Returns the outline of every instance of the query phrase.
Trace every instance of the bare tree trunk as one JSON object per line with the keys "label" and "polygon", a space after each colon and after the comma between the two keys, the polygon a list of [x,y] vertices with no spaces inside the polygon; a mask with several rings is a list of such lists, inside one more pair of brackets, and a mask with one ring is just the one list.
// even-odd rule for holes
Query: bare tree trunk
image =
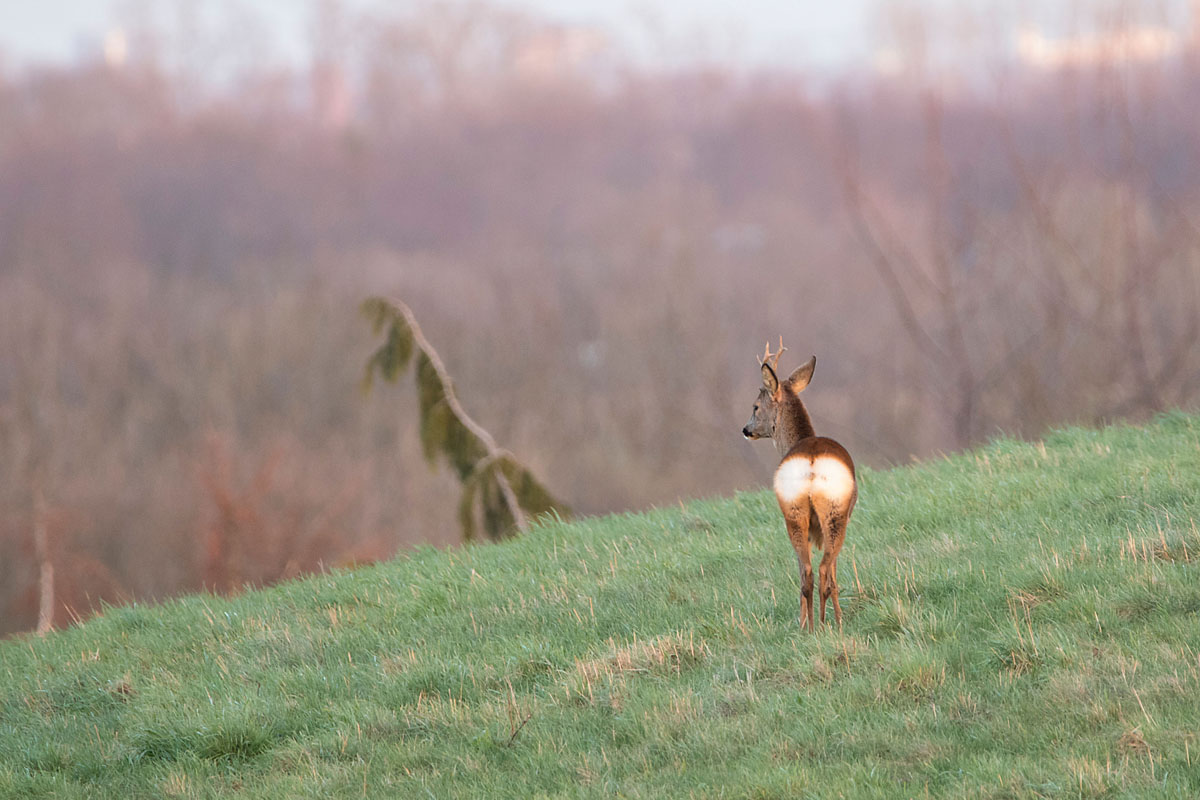
{"label": "bare tree trunk", "polygon": [[45,634],[53,628],[53,621],[55,601],[54,568],[50,550],[47,503],[39,479],[35,484],[33,502],[33,535],[36,557],[39,567],[39,597],[37,629],[38,634]]}
{"label": "bare tree trunk", "polygon": [[[452,381],[436,351],[425,337],[411,309],[400,299],[393,297],[387,299],[403,316],[419,349],[423,351],[428,358],[444,388],[445,401],[464,426],[482,442],[488,454],[484,463],[491,463],[503,458],[513,459],[508,451],[499,447],[490,433],[467,414],[454,393]],[[528,522],[512,487],[501,468],[497,468],[495,472],[498,485],[513,518],[516,528],[522,532],[527,530]]]}
{"label": "bare tree trunk", "polygon": [[870,199],[848,153],[840,163],[850,225],[862,243],[891,300],[902,327],[918,353],[928,360],[930,368],[945,389],[940,393],[944,411],[944,428],[958,450],[973,442],[981,385],[972,362],[956,270],[961,248],[954,233],[946,227],[943,217],[950,197],[950,168],[943,139],[940,101],[932,95],[924,98],[926,199],[929,221],[921,250],[909,249],[897,233],[890,229],[883,213],[872,213]]}
{"label": "bare tree trunk", "polygon": [[945,144],[942,139],[942,109],[940,101],[930,94],[924,101],[926,128],[926,172],[930,213],[929,251],[936,277],[936,301],[940,307],[942,326],[944,331],[942,352],[946,355],[946,371],[954,376],[950,381],[957,391],[953,426],[956,448],[966,448],[973,439],[977,387],[961,311],[961,301],[958,290],[959,277],[956,273],[959,254],[954,234],[946,229],[944,216],[949,207],[950,187],[950,171]]}

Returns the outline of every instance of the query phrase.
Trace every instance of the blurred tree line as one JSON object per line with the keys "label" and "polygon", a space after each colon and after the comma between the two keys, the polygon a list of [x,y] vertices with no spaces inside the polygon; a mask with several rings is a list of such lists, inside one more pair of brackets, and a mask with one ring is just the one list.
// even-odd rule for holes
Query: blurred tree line
{"label": "blurred tree line", "polygon": [[[219,46],[166,46],[161,30],[136,29],[128,60],[0,73],[0,634],[66,622],[106,601],[149,600],[205,586],[220,591],[385,556],[406,545],[457,541],[455,477],[424,465],[413,391],[359,392],[362,369],[377,343],[356,310],[368,294],[403,296],[440,352],[468,411],[578,513],[597,513],[761,486],[772,457],[740,440],[739,429],[754,394],[760,343],[782,333],[794,351],[821,357],[809,400],[819,431],[839,438],[865,463],[883,466],[966,446],[1002,432],[1033,437],[1050,425],[1145,417],[1168,407],[1194,405],[1200,392],[1200,46],[1194,37],[1168,57],[1009,69],[998,83],[936,80],[919,70],[854,75],[820,86],[803,75],[706,67],[636,68],[611,48],[579,46],[573,32],[481,4],[430,6],[402,17],[360,18],[323,3],[307,71],[257,66],[244,36]],[[221,80],[205,80],[209,63],[221,64]]]}

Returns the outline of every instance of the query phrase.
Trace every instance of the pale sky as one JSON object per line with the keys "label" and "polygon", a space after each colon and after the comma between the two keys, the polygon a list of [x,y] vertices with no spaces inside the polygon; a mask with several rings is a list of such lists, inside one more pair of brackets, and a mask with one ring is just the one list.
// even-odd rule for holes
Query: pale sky
{"label": "pale sky", "polygon": [[[875,0],[842,0],[838,2],[804,2],[800,0],[739,0],[735,8],[727,0],[497,0],[497,4],[520,8],[556,21],[600,26],[612,32],[618,40],[635,49],[693,48],[707,58],[761,64],[831,64],[862,56],[867,51],[864,18]],[[137,9],[152,8],[156,13],[173,7],[168,3],[153,4],[128,0],[0,0],[0,49],[12,62],[68,61],[97,46],[105,31]],[[314,3],[306,0],[219,0],[205,4],[207,9],[241,6],[251,11],[270,32],[277,55],[295,57],[302,53]],[[358,9],[401,9],[417,7],[418,2],[398,3],[346,0],[346,6]]]}
{"label": "pale sky", "polygon": [[[957,27],[998,47],[1008,46],[1020,23],[1030,23],[1054,36],[1072,28],[1072,20],[1096,14],[1097,9],[1115,7],[1109,0],[739,0],[735,3],[725,0],[496,0],[496,4],[526,9],[553,21],[600,26],[635,55],[712,60],[733,64],[842,70],[868,64],[906,9],[935,9],[949,39],[961,38]],[[309,34],[315,0],[121,0],[0,0],[0,62],[9,66],[48,61],[67,62],[98,49],[106,31],[140,11],[163,15],[185,7],[202,16],[219,15],[235,8],[247,9],[241,19],[255,23],[256,33],[265,34],[271,58],[302,60]],[[1150,24],[1191,25],[1190,7],[1200,0],[1126,0],[1123,12]],[[415,9],[429,0],[341,0],[349,8],[382,11]]]}

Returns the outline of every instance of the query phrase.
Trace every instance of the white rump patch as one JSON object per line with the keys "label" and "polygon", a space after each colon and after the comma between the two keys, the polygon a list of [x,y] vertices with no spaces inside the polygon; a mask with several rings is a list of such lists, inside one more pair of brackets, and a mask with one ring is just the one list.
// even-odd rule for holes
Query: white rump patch
{"label": "white rump patch", "polygon": [[806,458],[800,457],[795,457],[785,460],[776,470],[773,487],[777,497],[786,502],[793,502],[810,494],[814,479],[813,462]]}
{"label": "white rump patch", "polygon": [[781,501],[793,502],[817,493],[831,500],[840,501],[848,500],[854,489],[854,477],[847,465],[834,457],[822,456],[812,460],[802,457],[793,457],[783,462],[775,473],[773,487]]}
{"label": "white rump patch", "polygon": [[814,489],[832,500],[848,500],[853,492],[855,482],[854,477],[849,467],[839,459],[827,455],[816,459],[813,470],[814,476]]}

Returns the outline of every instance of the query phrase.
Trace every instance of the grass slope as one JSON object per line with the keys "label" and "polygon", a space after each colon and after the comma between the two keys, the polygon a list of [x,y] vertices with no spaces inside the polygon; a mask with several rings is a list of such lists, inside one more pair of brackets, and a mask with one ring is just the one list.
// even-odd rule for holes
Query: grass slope
{"label": "grass slope", "polygon": [[886,472],[867,471],[841,563],[845,631],[799,632],[796,565],[771,495],[756,493],[641,514],[546,525],[513,543],[440,552],[427,549],[384,565],[302,580],[231,599],[197,595],[154,608],[120,608],[60,634],[0,642],[0,797],[799,797],[1200,797],[1200,531],[1200,418],[1172,413],[1143,428],[1062,431],[1035,445],[1002,440],[973,453]]}

